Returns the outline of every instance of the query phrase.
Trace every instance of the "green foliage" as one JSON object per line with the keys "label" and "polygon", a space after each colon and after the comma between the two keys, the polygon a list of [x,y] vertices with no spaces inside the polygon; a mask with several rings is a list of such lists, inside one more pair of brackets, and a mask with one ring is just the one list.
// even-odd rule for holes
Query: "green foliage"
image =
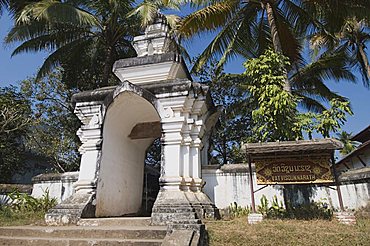
{"label": "green foliage", "polygon": [[43,224],[44,222],[44,216],[45,214],[41,212],[24,212],[20,213],[18,212],[14,212],[10,207],[6,206],[1,207],[0,205],[0,226],[18,226],[32,224]]}
{"label": "green foliage", "polygon": [[253,127],[253,141],[291,140],[302,136],[301,133],[295,126],[297,120],[298,110],[297,112],[298,98],[283,88],[285,81],[284,72],[285,67],[289,65],[288,59],[282,55],[274,52],[272,50],[268,50],[258,58],[248,60],[244,65],[246,69],[244,74],[247,81],[245,87],[251,94],[257,105],[256,109],[252,111]]}
{"label": "green foliage", "polygon": [[33,78],[28,79],[21,82],[21,91],[29,99],[32,104],[33,114],[37,120],[33,122],[32,132],[27,139],[26,146],[32,152],[48,158],[51,163],[54,167],[54,170],[58,172],[73,171],[78,169],[80,158],[78,154],[79,138],[75,135],[80,123],[78,119],[73,112],[74,108],[70,101],[71,97],[77,90],[68,89],[66,85],[61,81],[62,74],[60,70],[56,70],[46,78],[41,80],[37,80]]}
{"label": "green foliage", "polygon": [[258,205],[257,210],[257,211],[265,217],[267,214],[269,210],[269,206],[268,205],[269,203],[267,197],[264,195],[263,195],[260,200],[260,205]]}
{"label": "green foliage", "polygon": [[46,212],[53,207],[56,206],[57,202],[56,198],[52,198],[49,194],[49,190],[46,190],[41,198],[35,198],[30,195],[26,193],[21,193],[17,191],[15,191],[9,194],[9,196],[12,201],[9,206],[10,206],[11,210],[16,213],[33,212],[41,212],[45,213]]}
{"label": "green foliage", "polygon": [[4,88],[0,88],[0,182],[9,182],[14,174],[18,171],[22,170],[24,162],[24,158],[23,154],[25,149],[24,142],[24,138],[29,129],[30,126],[33,119],[31,115],[31,109],[29,100],[21,94],[13,87],[6,87]]}
{"label": "green foliage", "polygon": [[329,133],[332,132],[337,132],[341,125],[345,123],[347,114],[351,115],[353,114],[348,101],[341,101],[336,99],[332,99],[330,102],[331,107],[327,110],[316,116],[318,123],[316,127],[317,131],[321,133],[324,137],[329,137]]}
{"label": "green foliage", "polygon": [[160,138],[158,138],[154,140],[151,146],[147,149],[146,153],[146,157],[144,161],[145,165],[148,165],[154,167],[158,167],[160,166],[161,158],[161,143]]}
{"label": "green foliage", "polygon": [[310,112],[300,113],[297,108],[301,100],[308,98],[303,98],[295,94],[293,89],[293,93],[284,90],[285,77],[284,76],[284,68],[289,65],[287,58],[268,49],[264,54],[257,58],[248,60],[245,64],[246,70],[244,74],[246,82],[244,86],[251,94],[256,106],[252,113],[253,125],[253,137],[248,141],[277,141],[292,140],[302,138],[305,131],[311,140],[314,131],[320,134],[324,137],[330,137],[330,133],[335,133],[339,131],[341,126],[345,123],[347,115],[352,115],[352,113],[349,102],[342,98],[334,97],[330,100],[330,107],[319,112]]}
{"label": "green foliage", "polygon": [[329,208],[326,203],[318,202],[312,202],[308,204],[304,204],[297,207],[292,208],[289,212],[288,215],[290,218],[308,220],[316,219],[320,219],[331,220],[333,217],[333,213],[332,209]]}
{"label": "green foliage", "polygon": [[248,216],[251,210],[249,207],[244,207],[240,206],[235,202],[231,204],[230,204],[228,208],[227,208],[229,216],[232,218],[236,218]]}
{"label": "green foliage", "polygon": [[274,196],[270,207],[268,201],[265,195],[263,195],[260,200],[260,204],[258,207],[258,212],[262,214],[265,217],[271,219],[298,219],[307,220],[320,219],[331,220],[333,216],[333,212],[326,203],[321,201],[319,202],[312,202],[308,204],[304,204],[294,207],[289,206],[287,210],[283,205],[282,201],[279,202],[276,196]]}
{"label": "green foliage", "polygon": [[345,131],[343,131],[341,132],[336,134],[336,139],[342,142],[344,146],[340,151],[340,154],[344,156],[350,153],[356,149],[358,145],[356,142],[351,140],[353,136],[352,133],[349,133]]}
{"label": "green foliage", "polygon": [[14,51],[12,55],[27,52],[49,51],[49,55],[45,60],[38,72],[37,78],[39,79],[51,72],[54,68],[60,65],[65,68],[64,80],[69,86],[87,89],[105,86],[112,81],[116,82],[112,73],[112,66],[117,59],[135,56],[135,52],[131,44],[133,36],[137,34],[140,29],[136,18],[128,18],[127,14],[133,9],[133,1],[55,1],[43,0],[27,2],[21,5],[14,14],[15,24],[6,37],[6,43],[21,43]]}
{"label": "green foliage", "polygon": [[275,194],[275,196],[274,196],[270,206],[269,207],[269,202],[265,195],[263,195],[260,200],[260,205],[258,205],[257,210],[260,213],[265,217],[268,218],[282,219],[283,218],[286,216],[286,211],[281,201],[280,204]]}
{"label": "green foliage", "polygon": [[274,218],[281,219],[285,217],[286,215],[286,211],[283,205],[282,201],[279,202],[276,195],[273,198],[271,206],[268,211],[267,216],[270,218]]}
{"label": "green foliage", "polygon": [[202,70],[195,74],[199,81],[209,86],[211,94],[214,103],[218,108],[219,114],[219,119],[215,127],[212,131],[210,139],[210,145],[208,150],[210,162],[216,164],[238,163],[243,162],[245,158],[240,149],[241,142],[246,140],[251,134],[250,124],[251,118],[251,107],[247,91],[241,89],[240,87],[244,80],[240,76],[226,75],[217,73],[215,67],[217,62],[214,62],[208,66],[204,66]]}
{"label": "green foliage", "polygon": [[35,198],[27,194],[22,193],[15,191],[9,194],[9,198],[7,202],[3,204],[0,204],[0,226],[20,225],[33,224],[43,224],[44,217],[46,212],[50,209],[56,206],[57,202],[55,198],[51,198],[47,189],[41,198]]}
{"label": "green foliage", "polygon": [[298,120],[296,124],[296,128],[307,132],[310,139],[312,138],[312,133],[316,132],[320,134],[324,137],[330,137],[330,133],[336,133],[340,131],[341,127],[346,121],[346,116],[353,114],[348,101],[342,101],[335,98],[329,101],[331,107],[325,110],[320,113],[312,113],[310,112],[306,113],[302,113],[297,116]]}

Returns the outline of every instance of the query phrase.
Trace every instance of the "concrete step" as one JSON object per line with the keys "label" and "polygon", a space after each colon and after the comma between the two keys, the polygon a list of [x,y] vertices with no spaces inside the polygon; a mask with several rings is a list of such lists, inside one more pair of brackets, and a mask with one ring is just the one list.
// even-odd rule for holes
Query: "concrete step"
{"label": "concrete step", "polygon": [[162,244],[163,240],[161,239],[133,239],[111,238],[107,239],[99,238],[88,238],[84,239],[80,238],[50,238],[28,237],[20,237],[0,236],[0,246],[17,246],[21,245],[28,246],[51,246],[49,245],[58,246],[116,246],[120,245],[141,246],[158,246]]}
{"label": "concrete step", "polygon": [[152,213],[162,213],[164,209],[167,213],[194,213],[195,211],[195,209],[191,207],[177,207],[163,206],[159,208],[153,207]]}
{"label": "concrete step", "polygon": [[151,221],[151,217],[118,217],[116,218],[101,218],[81,219],[77,224],[77,225],[82,226],[150,226]]}
{"label": "concrete step", "polygon": [[111,238],[130,239],[163,239],[167,232],[167,228],[163,226],[100,226],[63,226],[59,227],[37,226],[18,226],[14,227],[0,227],[0,237],[19,237],[42,238],[57,238],[61,239],[68,238],[94,238],[107,239]]}
{"label": "concrete step", "polygon": [[[162,217],[164,221],[169,220],[174,220],[172,219],[178,220],[178,219],[182,220],[191,219],[198,219],[195,212],[189,213],[169,213],[165,212],[167,213],[161,213],[161,217]],[[155,214],[154,212],[153,214]]]}

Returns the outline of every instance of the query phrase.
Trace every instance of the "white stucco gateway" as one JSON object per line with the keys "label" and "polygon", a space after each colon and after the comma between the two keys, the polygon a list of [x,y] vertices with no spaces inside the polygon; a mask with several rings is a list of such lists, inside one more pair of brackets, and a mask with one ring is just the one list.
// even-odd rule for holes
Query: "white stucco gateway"
{"label": "white stucco gateway", "polygon": [[78,180],[74,185],[76,193],[47,213],[46,220],[49,224],[62,224],[75,223],[80,217],[105,217],[137,214],[140,209],[142,196],[144,161],[146,150],[156,138],[160,137],[162,148],[160,186],[161,188],[153,208],[152,224],[173,224],[198,225],[201,218],[205,216],[214,216],[216,209],[213,203],[202,191],[201,163],[207,163],[207,151],[208,133],[215,123],[217,113],[208,92],[208,87],[192,81],[184,62],[168,32],[168,26],[164,17],[159,16],[153,24],[147,28],[145,34],[134,39],[134,45],[139,57],[120,60],[114,64],[113,71],[121,81],[121,85],[79,93],[73,96],[72,100],[75,105],[75,112],[82,124],[78,132],[82,145],[79,150],[82,156]]}

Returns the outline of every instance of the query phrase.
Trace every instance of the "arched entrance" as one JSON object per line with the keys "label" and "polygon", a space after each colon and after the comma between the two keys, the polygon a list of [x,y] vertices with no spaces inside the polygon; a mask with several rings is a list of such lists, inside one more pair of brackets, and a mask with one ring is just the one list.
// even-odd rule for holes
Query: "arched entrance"
{"label": "arched entrance", "polygon": [[160,118],[152,103],[147,100],[143,97],[131,91],[123,91],[114,99],[107,109],[103,125],[103,138],[102,153],[97,184],[96,199],[96,217],[119,216],[138,213],[141,207],[142,201],[144,166],[144,162],[146,150],[157,136],[160,131]]}

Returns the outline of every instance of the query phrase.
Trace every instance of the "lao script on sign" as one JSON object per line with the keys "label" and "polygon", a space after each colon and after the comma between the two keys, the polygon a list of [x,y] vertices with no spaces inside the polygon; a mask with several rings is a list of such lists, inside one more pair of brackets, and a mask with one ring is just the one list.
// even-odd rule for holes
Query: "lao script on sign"
{"label": "lao script on sign", "polygon": [[266,185],[271,184],[296,184],[319,183],[332,183],[334,179],[332,174],[332,170],[330,166],[330,156],[326,157],[312,157],[299,159],[299,158],[271,159],[255,160],[256,169],[257,177],[257,183]]}

